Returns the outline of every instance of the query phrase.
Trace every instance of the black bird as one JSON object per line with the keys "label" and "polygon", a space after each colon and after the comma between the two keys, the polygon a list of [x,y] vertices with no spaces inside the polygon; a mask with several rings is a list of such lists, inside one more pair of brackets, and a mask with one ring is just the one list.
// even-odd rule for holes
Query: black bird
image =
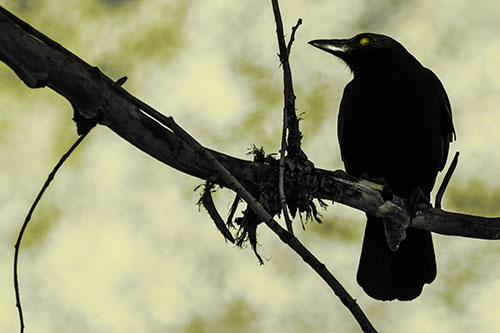
{"label": "black bird", "polygon": [[[338,137],[343,161],[347,172],[351,175],[373,179],[383,179],[395,195],[405,198],[416,198],[415,193],[422,193],[428,201],[438,172],[442,170],[446,162],[450,143],[455,137],[450,104],[443,85],[434,73],[420,64],[399,42],[385,35],[369,33],[363,33],[349,39],[330,39],[312,40],[310,44],[343,60],[353,72],[353,79],[345,86],[338,117]],[[385,239],[383,220],[368,215],[357,277],[358,283],[370,297],[380,300],[412,300],[420,295],[424,284],[433,282],[436,275],[436,264],[431,232],[408,227],[406,237],[395,252],[391,251]]]}

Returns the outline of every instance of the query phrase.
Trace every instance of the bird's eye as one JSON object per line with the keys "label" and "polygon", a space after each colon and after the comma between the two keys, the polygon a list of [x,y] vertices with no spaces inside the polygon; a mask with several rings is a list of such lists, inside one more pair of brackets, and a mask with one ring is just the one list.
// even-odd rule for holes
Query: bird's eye
{"label": "bird's eye", "polygon": [[369,44],[370,43],[370,39],[366,37],[362,37],[364,38],[361,38],[359,42],[361,44],[359,45],[365,46]]}

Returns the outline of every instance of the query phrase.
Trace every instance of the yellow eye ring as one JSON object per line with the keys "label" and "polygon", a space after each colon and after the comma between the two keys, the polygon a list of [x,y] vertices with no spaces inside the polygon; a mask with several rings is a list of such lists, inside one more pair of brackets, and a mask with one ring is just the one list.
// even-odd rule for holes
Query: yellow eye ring
{"label": "yellow eye ring", "polygon": [[363,46],[365,46],[369,44],[370,43],[370,39],[366,37],[364,37],[360,39],[359,43]]}

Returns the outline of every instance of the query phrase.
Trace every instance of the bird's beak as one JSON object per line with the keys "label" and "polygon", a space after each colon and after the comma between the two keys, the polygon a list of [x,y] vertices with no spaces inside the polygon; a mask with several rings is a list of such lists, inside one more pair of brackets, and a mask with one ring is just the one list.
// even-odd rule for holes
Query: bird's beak
{"label": "bird's beak", "polygon": [[350,50],[350,43],[349,45],[350,40],[342,39],[317,39],[319,40],[314,40],[307,42],[311,45],[322,50],[340,57],[346,53]]}

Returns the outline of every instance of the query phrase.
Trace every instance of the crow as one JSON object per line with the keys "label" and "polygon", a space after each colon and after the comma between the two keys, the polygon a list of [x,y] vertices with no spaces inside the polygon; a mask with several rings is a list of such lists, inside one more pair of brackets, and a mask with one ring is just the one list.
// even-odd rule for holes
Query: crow
{"label": "crow", "polygon": [[[449,100],[442,84],[434,73],[426,68],[397,41],[385,35],[370,33],[361,33],[349,39],[322,39],[310,41],[309,44],[334,55],[347,64],[353,74],[353,78],[345,87],[338,114],[338,137],[342,158],[347,172],[353,176],[371,179],[382,179],[392,193],[400,197],[428,202],[438,172],[442,170],[446,162],[450,144],[456,137]],[[412,300],[419,296],[425,283],[431,283],[437,275],[436,262],[431,233],[427,231],[410,227],[406,230],[407,236],[393,253],[386,242],[383,220],[367,214],[367,221],[357,275],[357,282],[370,297],[379,300]]]}

